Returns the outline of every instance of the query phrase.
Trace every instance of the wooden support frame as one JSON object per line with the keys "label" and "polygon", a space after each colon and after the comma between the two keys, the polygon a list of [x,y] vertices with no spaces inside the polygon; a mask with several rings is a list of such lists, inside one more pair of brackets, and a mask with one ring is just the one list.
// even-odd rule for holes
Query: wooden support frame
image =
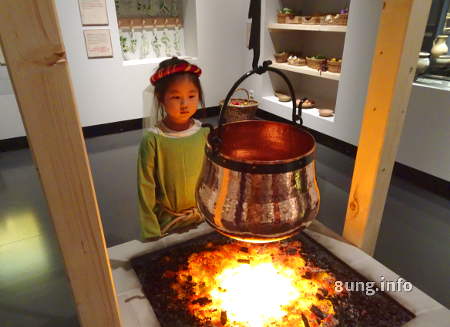
{"label": "wooden support frame", "polygon": [[[54,0],[1,0],[0,5],[0,37],[31,148],[43,185],[73,291],[82,327],[117,327],[121,325],[113,281],[111,275],[97,203],[83,137],[77,112],[55,7]],[[367,252],[373,253],[410,92],[420,43],[419,36],[424,30],[431,0],[385,0],[378,36],[355,169],[352,183],[344,232],[344,237]]]}
{"label": "wooden support frame", "polygon": [[396,155],[406,113],[418,56],[432,0],[386,0],[383,5],[365,108],[349,199],[343,237],[373,256],[374,252]]}
{"label": "wooden support frame", "polygon": [[94,188],[83,136],[80,125],[54,2],[53,0],[0,0],[0,37],[9,71],[35,162],[38,169],[63,256],[78,312],[80,322],[83,327],[120,327],[118,307]]}

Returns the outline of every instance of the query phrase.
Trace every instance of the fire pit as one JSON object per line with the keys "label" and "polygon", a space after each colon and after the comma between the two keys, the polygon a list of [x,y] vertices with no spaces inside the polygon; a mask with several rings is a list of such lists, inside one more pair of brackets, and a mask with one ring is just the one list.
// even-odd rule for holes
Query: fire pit
{"label": "fire pit", "polygon": [[266,244],[250,244],[232,240],[215,233],[204,236],[155,252],[131,259],[131,263],[143,287],[143,291],[150,302],[162,327],[195,326],[257,327],[274,326],[326,327],[341,326],[385,326],[393,327],[400,326],[414,318],[414,315],[384,293],[378,292],[370,296],[363,292],[349,292],[344,289],[337,290],[334,282],[369,282],[333,255],[325,248],[303,233],[299,233],[296,237],[281,242]]}

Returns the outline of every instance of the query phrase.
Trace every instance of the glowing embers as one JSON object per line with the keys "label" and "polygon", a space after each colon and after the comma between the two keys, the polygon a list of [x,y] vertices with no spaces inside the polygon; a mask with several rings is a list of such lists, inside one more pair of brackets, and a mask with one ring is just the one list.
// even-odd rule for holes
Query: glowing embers
{"label": "glowing embers", "polygon": [[233,322],[246,322],[252,326],[262,326],[268,322],[277,321],[281,320],[287,313],[283,308],[289,304],[300,295],[293,284],[290,277],[285,275],[292,275],[294,271],[279,271],[274,266],[269,263],[264,263],[253,266],[242,264],[236,267],[225,269],[216,279],[219,286],[211,291],[211,295],[213,302],[218,304],[222,311],[226,312],[229,320]]}
{"label": "glowing embers", "polygon": [[[415,316],[382,291],[369,296],[365,292],[347,291],[335,294],[335,282],[370,282],[334,256],[325,248],[303,233],[299,233],[289,239],[274,243],[262,244],[241,243],[222,236],[217,233],[212,233],[150,253],[132,259],[131,264],[141,283],[143,292],[149,300],[161,327],[252,327],[259,326],[282,327],[342,327],[401,327]],[[292,299],[294,293],[301,296]]]}
{"label": "glowing embers", "polygon": [[214,326],[245,327],[288,326],[331,327],[339,323],[334,317],[333,305],[329,298],[336,295],[334,289],[335,277],[321,269],[306,265],[305,261],[300,255],[300,242],[295,241],[284,245],[279,243],[261,244],[236,243],[221,245],[206,244],[206,251],[192,254],[188,259],[187,267],[176,272],[168,271],[164,274],[167,279],[176,276],[176,281],[171,286],[176,293],[179,300],[187,304],[189,312],[199,321]]}

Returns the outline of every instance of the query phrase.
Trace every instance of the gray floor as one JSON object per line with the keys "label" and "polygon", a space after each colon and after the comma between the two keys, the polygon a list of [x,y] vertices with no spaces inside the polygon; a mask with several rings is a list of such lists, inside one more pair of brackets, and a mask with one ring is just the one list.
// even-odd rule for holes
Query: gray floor
{"label": "gray floor", "polygon": [[[10,327],[29,326],[41,327],[79,326],[71,293],[45,200],[29,150],[0,153],[0,326]],[[448,285],[450,249],[450,202],[414,186],[407,181],[394,178],[389,193],[375,257],[449,308],[450,302]],[[139,238],[136,186],[136,160],[138,144],[141,137],[141,130],[99,137],[86,140],[108,246]],[[324,146],[318,145],[317,165],[322,201],[318,219],[339,233],[342,231],[354,160]]]}

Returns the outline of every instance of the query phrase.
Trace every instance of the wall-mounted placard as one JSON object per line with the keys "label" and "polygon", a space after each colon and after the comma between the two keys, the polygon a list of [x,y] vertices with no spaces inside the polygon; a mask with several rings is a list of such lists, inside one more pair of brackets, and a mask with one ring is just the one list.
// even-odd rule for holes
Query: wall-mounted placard
{"label": "wall-mounted placard", "polygon": [[113,57],[113,54],[111,41],[110,30],[108,29],[91,29],[89,30],[84,30],[84,34],[87,52],[88,58],[109,58]]}
{"label": "wall-mounted placard", "polygon": [[108,18],[106,4],[106,0],[79,0],[79,4],[81,16],[82,26],[108,25]]}

